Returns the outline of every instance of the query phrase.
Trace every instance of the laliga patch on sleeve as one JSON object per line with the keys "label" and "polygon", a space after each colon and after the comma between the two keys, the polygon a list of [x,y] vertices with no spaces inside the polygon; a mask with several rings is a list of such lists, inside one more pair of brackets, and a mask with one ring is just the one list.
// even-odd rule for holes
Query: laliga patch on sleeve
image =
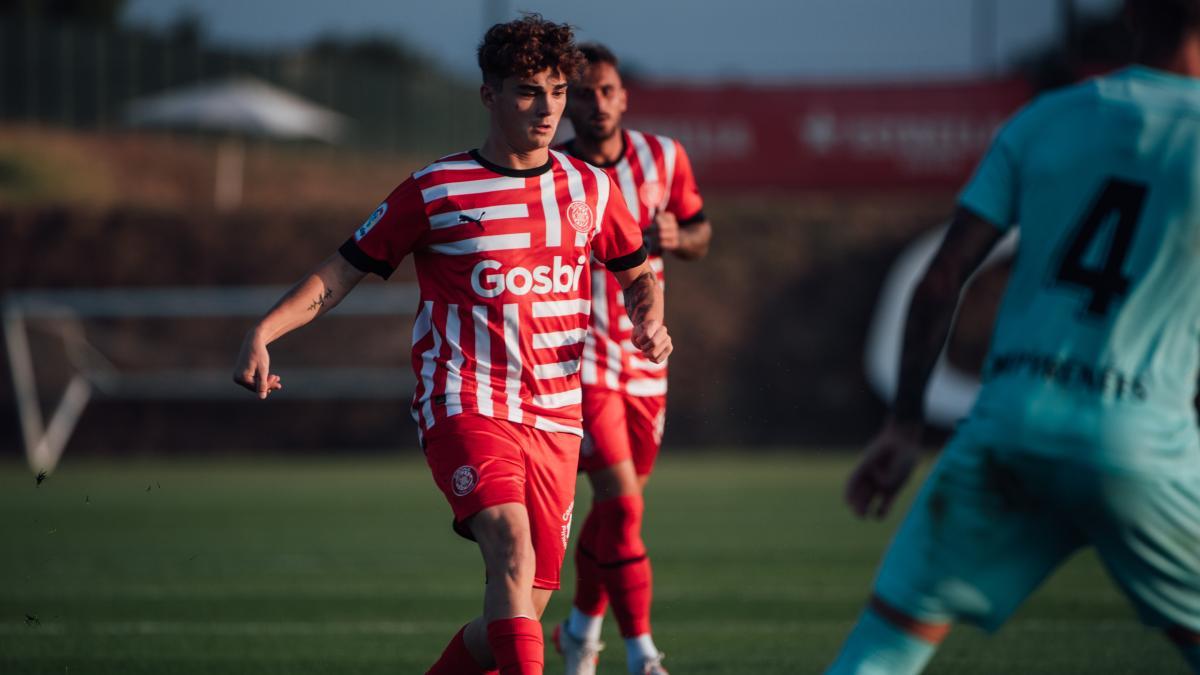
{"label": "laliga patch on sleeve", "polygon": [[387,211],[388,205],[386,201],[378,207],[360,227],[355,231],[355,240],[359,241],[380,221]]}

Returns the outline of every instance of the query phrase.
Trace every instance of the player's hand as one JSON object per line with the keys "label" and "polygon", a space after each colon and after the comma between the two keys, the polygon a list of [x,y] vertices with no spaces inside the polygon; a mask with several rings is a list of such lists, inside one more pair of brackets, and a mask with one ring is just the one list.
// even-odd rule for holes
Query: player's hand
{"label": "player's hand", "polygon": [[253,331],[248,333],[243,343],[234,368],[233,381],[239,385],[257,394],[259,399],[266,399],[271,392],[282,389],[280,376],[269,373],[269,363],[270,359],[265,342]]}
{"label": "player's hand", "polygon": [[673,349],[672,341],[665,325],[656,320],[648,320],[643,323],[634,326],[631,342],[646,357],[654,363],[659,364],[664,362]]}
{"label": "player's hand", "polygon": [[881,519],[887,515],[895,499],[919,461],[921,429],[921,424],[900,424],[890,420],[869,444],[863,457],[852,473],[845,488],[845,499],[857,516]]}
{"label": "player's hand", "polygon": [[661,211],[655,216],[653,224],[646,231],[651,244],[648,249],[656,251],[674,251],[680,247],[680,230],[678,222],[674,214],[666,211]]}

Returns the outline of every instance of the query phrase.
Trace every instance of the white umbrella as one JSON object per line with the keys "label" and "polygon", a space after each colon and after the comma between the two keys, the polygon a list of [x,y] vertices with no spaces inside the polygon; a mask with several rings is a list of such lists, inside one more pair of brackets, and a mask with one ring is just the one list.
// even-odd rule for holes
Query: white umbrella
{"label": "white umbrella", "polygon": [[346,124],[343,116],[266,82],[248,77],[236,77],[223,80],[195,84],[135,100],[127,108],[126,121],[132,125],[198,129],[226,134],[228,138],[220,144],[218,152],[215,196],[217,208],[226,210],[237,206],[241,200],[244,159],[243,137],[250,136],[295,139],[312,139],[333,142],[340,137]]}

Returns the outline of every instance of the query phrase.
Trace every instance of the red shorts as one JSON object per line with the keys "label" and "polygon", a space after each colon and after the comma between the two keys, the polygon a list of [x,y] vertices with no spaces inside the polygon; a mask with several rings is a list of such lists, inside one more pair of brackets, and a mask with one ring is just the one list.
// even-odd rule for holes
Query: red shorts
{"label": "red shorts", "polygon": [[599,387],[584,387],[582,401],[585,437],[581,447],[580,470],[589,472],[609,467],[621,461],[632,459],[637,475],[642,476],[650,474],[660,449],[665,420],[666,396],[638,397]]}
{"label": "red shorts", "polygon": [[441,421],[423,434],[423,446],[426,459],[438,487],[443,492],[453,511],[455,531],[469,539],[473,539],[465,521],[485,508],[506,503],[522,503],[528,511],[536,564],[534,588],[557,590],[571,525],[580,438],[572,434],[543,431],[530,426],[473,414],[460,414]]}

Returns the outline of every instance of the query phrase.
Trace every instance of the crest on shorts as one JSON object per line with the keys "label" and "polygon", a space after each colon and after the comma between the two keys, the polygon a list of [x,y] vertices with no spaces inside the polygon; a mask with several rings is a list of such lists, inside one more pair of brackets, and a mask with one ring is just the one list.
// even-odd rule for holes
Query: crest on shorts
{"label": "crest on shorts", "polygon": [[387,202],[383,202],[379,206],[360,227],[355,233],[355,240],[359,241],[379,222],[386,213],[388,206]]}
{"label": "crest on shorts", "polygon": [[648,209],[657,209],[662,203],[665,191],[664,187],[661,182],[653,181],[649,181],[641,185],[639,189],[639,197],[642,204]]}
{"label": "crest on shorts", "polygon": [[473,491],[478,482],[478,473],[474,467],[465,465],[458,468],[454,473],[452,477],[452,488],[455,495],[460,497],[465,496]]}
{"label": "crest on shorts", "polygon": [[586,203],[582,201],[572,201],[566,211],[567,219],[572,228],[581,233],[586,233],[590,232],[593,226],[594,217],[591,207]]}

